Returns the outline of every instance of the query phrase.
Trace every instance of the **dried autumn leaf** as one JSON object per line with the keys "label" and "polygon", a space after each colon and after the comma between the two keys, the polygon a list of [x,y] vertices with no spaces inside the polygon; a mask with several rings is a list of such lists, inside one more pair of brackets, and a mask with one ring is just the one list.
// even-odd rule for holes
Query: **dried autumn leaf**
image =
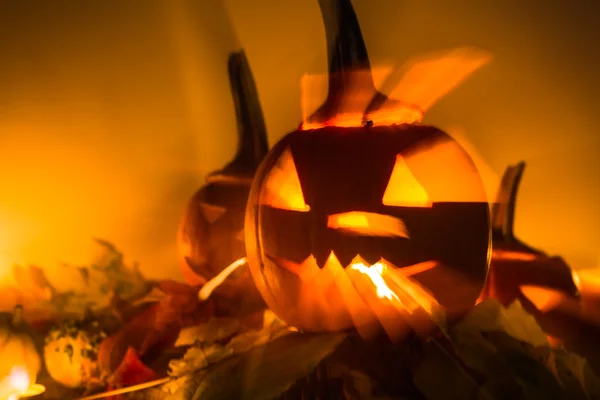
{"label": "dried autumn leaf", "polygon": [[215,343],[200,343],[189,348],[181,359],[171,360],[169,364],[169,375],[175,377],[179,377],[204,368],[233,354],[233,350],[223,345]]}
{"label": "dried autumn leaf", "polygon": [[185,375],[178,378],[169,381],[161,386],[161,394],[158,398],[165,400],[179,400],[188,398],[193,392],[194,386],[194,380],[192,375]]}
{"label": "dried autumn leaf", "polygon": [[551,348],[547,343],[545,336],[533,318],[529,315],[516,303],[505,309],[494,301],[486,301],[483,307],[477,307],[450,331],[453,347],[458,358],[485,380],[478,393],[479,398],[497,400],[506,398],[519,399],[574,399],[588,400],[600,395],[600,387],[596,378],[583,359],[560,348]]}
{"label": "dried autumn leaf", "polygon": [[548,361],[548,367],[563,387],[567,393],[572,394],[572,399],[600,399],[600,380],[594,373],[585,359],[573,353],[571,353],[561,348],[557,348],[552,351]]}
{"label": "dried autumn leaf", "polygon": [[[215,343],[223,335],[228,332],[209,332],[214,326],[217,331],[220,329],[212,324],[205,324],[194,327],[199,336],[195,337],[191,334],[185,334],[183,338],[179,335],[182,342],[193,341],[194,345],[190,347],[182,358],[170,361],[170,376],[178,376],[204,368],[234,354],[239,354],[266,343],[292,331],[276,317],[272,311],[265,309],[261,319],[263,323],[259,329],[240,331],[225,344]],[[218,323],[222,318],[212,318],[211,322]],[[235,320],[240,324],[237,328],[241,328],[241,321]],[[233,329],[235,324],[233,323],[228,329]],[[206,339],[217,339],[212,342]]]}
{"label": "dried autumn leaf", "polygon": [[31,280],[37,287],[42,288],[49,288],[52,290],[54,290],[53,286],[51,285],[44,272],[42,268],[36,266],[30,265],[29,268],[29,275]]}
{"label": "dried autumn leaf", "polygon": [[118,331],[103,341],[99,353],[99,360],[101,368],[111,371],[119,364],[128,347],[133,347],[140,355],[144,356],[151,352],[160,352],[161,349],[171,347],[177,338],[181,329],[207,320],[212,316],[214,311],[213,304],[209,301],[199,304],[195,290],[184,284],[168,282],[162,282],[158,285],[167,293],[160,301],[139,306],[143,309]]}
{"label": "dried autumn leaf", "polygon": [[505,308],[497,301],[493,299],[487,299],[477,305],[458,323],[452,328],[451,333],[452,336],[468,333],[495,332],[503,332],[514,338],[523,342],[528,343],[535,347],[548,345],[547,337],[535,320],[535,318],[526,312],[518,301],[513,302],[509,307]]}
{"label": "dried autumn leaf", "polygon": [[572,394],[565,391],[561,386],[554,376],[546,367],[545,363],[540,361],[537,357],[539,354],[533,346],[518,340],[506,334],[498,333],[490,335],[489,339],[493,342],[497,349],[496,357],[504,363],[508,372],[505,376],[511,377],[520,387],[523,399],[533,400],[540,399],[573,399]]}
{"label": "dried autumn leaf", "polygon": [[375,384],[369,376],[361,372],[350,370],[344,374],[343,383],[343,391],[346,400],[362,400],[373,399],[374,397],[373,393]]}
{"label": "dried autumn leaf", "polygon": [[185,346],[192,345],[197,342],[213,342],[228,338],[241,330],[242,324],[240,320],[236,318],[224,318],[212,317],[205,323],[182,329],[176,342],[175,341],[175,346]]}
{"label": "dried autumn leaf", "polygon": [[270,310],[265,310],[263,315],[263,325],[261,329],[257,330],[252,330],[244,332],[232,338],[229,342],[227,346],[233,350],[233,353],[238,354],[249,350],[257,346],[260,346],[279,337],[292,332],[292,331],[287,325],[277,318],[275,314]]}
{"label": "dried autumn leaf", "polygon": [[424,358],[413,370],[413,381],[415,385],[427,400],[447,400],[476,399],[479,389],[479,385],[467,371],[450,355],[434,342],[428,342],[424,348]]}
{"label": "dried autumn leaf", "polygon": [[307,375],[326,357],[331,354],[344,339],[347,335],[341,333],[321,334],[308,334],[294,333],[282,337],[240,355],[231,357],[215,365],[208,370],[197,383],[197,387],[192,397],[193,400],[243,399],[248,400],[261,400],[273,398],[286,391],[300,378]]}

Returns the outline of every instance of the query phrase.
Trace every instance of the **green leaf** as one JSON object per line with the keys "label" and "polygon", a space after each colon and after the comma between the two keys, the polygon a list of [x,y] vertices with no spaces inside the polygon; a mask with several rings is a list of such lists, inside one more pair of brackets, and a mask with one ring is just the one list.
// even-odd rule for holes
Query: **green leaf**
{"label": "green leaf", "polygon": [[200,379],[198,386],[193,396],[193,400],[219,400],[223,399],[266,400],[276,397],[288,389],[299,379],[309,374],[326,357],[331,354],[344,339],[347,335],[338,333],[326,334],[313,334],[291,333],[266,344],[239,355],[226,359],[210,368],[206,372]]}

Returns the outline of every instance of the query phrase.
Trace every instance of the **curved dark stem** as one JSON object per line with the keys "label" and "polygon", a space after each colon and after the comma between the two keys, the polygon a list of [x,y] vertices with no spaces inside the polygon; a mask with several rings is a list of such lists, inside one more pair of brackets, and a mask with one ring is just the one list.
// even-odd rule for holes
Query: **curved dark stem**
{"label": "curved dark stem", "polygon": [[[340,105],[348,100],[348,96],[367,93],[371,95],[376,92],[371,73],[371,66],[356,14],[350,0],[319,0],[326,36],[326,40],[328,59],[328,96],[325,102],[308,120],[315,122],[324,122],[337,114],[340,110]],[[367,105],[357,101],[355,112],[362,112]]]}
{"label": "curved dark stem", "polygon": [[509,242],[515,241],[514,230],[514,221],[517,195],[519,187],[526,164],[520,161],[518,164],[508,167],[503,176],[496,201],[493,206],[491,214],[493,234],[501,237],[504,241]]}
{"label": "curved dark stem", "polygon": [[231,54],[228,60],[228,70],[231,89],[236,115],[238,135],[238,148],[233,160],[222,169],[211,173],[207,179],[208,181],[225,180],[235,182],[251,179],[262,160],[268,151],[267,133],[259,98],[254,79],[252,75],[245,51],[241,50]]}
{"label": "curved dark stem", "polygon": [[350,0],[319,0],[319,4],[322,14],[326,36],[326,41],[328,49],[329,71],[330,74],[338,74],[357,69],[370,69],[370,62],[357,17]]}

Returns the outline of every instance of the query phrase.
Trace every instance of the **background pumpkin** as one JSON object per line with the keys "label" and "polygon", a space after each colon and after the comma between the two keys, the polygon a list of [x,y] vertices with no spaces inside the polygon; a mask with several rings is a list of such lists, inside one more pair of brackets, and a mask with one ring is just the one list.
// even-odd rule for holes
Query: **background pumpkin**
{"label": "background pumpkin", "polygon": [[413,318],[400,311],[408,320],[403,322],[399,314],[378,309],[377,302],[365,287],[365,275],[351,265],[374,267],[379,262],[385,279],[397,282],[395,295],[427,307],[439,304],[449,313],[461,313],[474,304],[486,279],[490,238],[489,210],[482,181],[469,155],[448,135],[436,128],[417,124],[423,114],[415,107],[388,98],[374,88],[367,53],[351,2],[342,0],[321,0],[330,60],[329,91],[326,101],[298,130],[287,135],[268,153],[256,175],[249,198],[246,220],[246,243],[252,276],[266,302],[281,319],[299,328],[316,331],[345,329],[354,326],[365,332],[378,321],[389,335],[403,334]]}
{"label": "background pumpkin", "polygon": [[[194,194],[187,205],[179,227],[177,242],[181,268],[186,282],[193,286],[202,284],[216,276],[224,268],[245,255],[244,234],[244,215],[251,182],[255,171],[268,149],[266,130],[257,92],[247,59],[243,51],[230,54],[228,65],[229,77],[238,126],[239,139],[237,152],[233,160],[222,169],[208,175],[205,185]],[[248,273],[246,279],[251,281]]]}
{"label": "background pumpkin", "polygon": [[98,363],[98,352],[100,344],[105,339],[106,334],[101,324],[88,313],[82,320],[67,320],[53,327],[48,333],[45,339],[44,354],[44,359],[47,370],[52,379],[69,388],[75,388],[84,387],[94,379],[100,379],[100,371]]}
{"label": "background pumpkin", "polygon": [[34,339],[33,333],[28,325],[23,321],[23,310],[21,306],[17,305],[12,313],[0,313],[0,380],[7,376],[14,366],[26,367],[30,379],[30,383],[35,383],[41,368],[41,360]]}

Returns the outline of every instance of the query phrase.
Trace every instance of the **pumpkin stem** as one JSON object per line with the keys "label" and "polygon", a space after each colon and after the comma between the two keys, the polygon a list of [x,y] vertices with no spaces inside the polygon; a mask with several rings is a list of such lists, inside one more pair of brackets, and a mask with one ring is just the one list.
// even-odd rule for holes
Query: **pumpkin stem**
{"label": "pumpkin stem", "polygon": [[23,309],[22,305],[19,304],[14,307],[11,324],[14,328],[16,328],[20,327],[23,322]]}
{"label": "pumpkin stem", "polygon": [[[319,0],[319,4],[322,14],[325,29],[328,54],[329,68],[329,74],[339,78],[338,80],[334,80],[334,84],[343,84],[343,77],[347,76],[357,70],[370,71],[371,66],[356,14],[350,0]],[[330,78],[330,89],[332,83]],[[369,73],[368,77],[372,79]]]}
{"label": "pumpkin stem", "polygon": [[492,238],[495,243],[501,243],[499,247],[503,245],[509,245],[518,248],[524,252],[540,255],[544,254],[540,251],[535,249],[521,241],[514,235],[514,221],[516,202],[518,191],[526,165],[524,161],[518,163],[510,166],[505,170],[496,199],[492,206],[490,216],[492,227]]}
{"label": "pumpkin stem", "polygon": [[[310,126],[335,125],[334,120],[339,118],[343,120],[348,116],[353,119],[357,116],[361,116],[360,123],[364,126],[368,127],[373,125],[374,116],[379,113],[399,114],[395,123],[411,123],[422,119],[422,111],[417,107],[395,100],[391,100],[383,93],[377,90],[374,83],[369,59],[356,14],[350,0],[319,0],[320,7],[325,28],[329,67],[328,82],[328,95],[324,104],[302,123],[304,127]],[[399,112],[400,108],[407,111],[406,116]]]}
{"label": "pumpkin stem", "polygon": [[492,227],[494,234],[502,238],[504,241],[511,242],[515,240],[514,231],[513,231],[515,207],[518,190],[525,167],[524,161],[508,167],[503,176],[496,201],[493,205],[491,212]]}
{"label": "pumpkin stem", "polygon": [[230,85],[235,108],[238,134],[238,148],[233,160],[222,169],[209,174],[207,181],[211,182],[224,180],[231,181],[251,179],[268,150],[267,132],[256,86],[245,52],[241,50],[230,54],[228,61],[228,69]]}
{"label": "pumpkin stem", "polygon": [[362,35],[356,14],[350,0],[319,0],[325,30],[328,59],[328,95],[324,104],[304,122],[308,124],[326,124],[334,118],[344,114],[360,115],[364,114],[372,98],[378,94],[373,81],[369,56]]}

